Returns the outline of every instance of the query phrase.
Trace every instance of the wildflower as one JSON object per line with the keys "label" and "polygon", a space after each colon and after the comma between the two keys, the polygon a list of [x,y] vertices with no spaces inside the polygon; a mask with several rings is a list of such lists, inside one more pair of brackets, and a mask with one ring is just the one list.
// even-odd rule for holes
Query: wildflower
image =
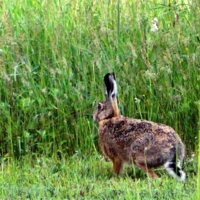
{"label": "wildflower", "polygon": [[46,87],[41,90],[43,94],[47,93],[48,92],[48,88]]}
{"label": "wildflower", "polygon": [[160,69],[160,72],[163,72],[169,75],[172,73],[171,67],[169,65],[165,65],[165,66],[160,67],[159,71]]}
{"label": "wildflower", "polygon": [[173,95],[172,97],[174,101],[180,102],[182,99],[181,95],[177,94],[178,95]]}
{"label": "wildflower", "polygon": [[148,70],[146,70],[144,74],[145,78],[150,80],[154,81],[158,78],[157,77],[156,73],[152,72],[151,68],[150,70],[149,68]]}
{"label": "wildflower", "polygon": [[134,99],[135,103],[140,103],[141,100],[136,97]]}
{"label": "wildflower", "polygon": [[192,153],[189,160],[187,161],[189,162],[193,162],[195,160],[196,156],[196,154],[194,153]]}
{"label": "wildflower", "polygon": [[156,18],[155,17],[152,21],[150,32],[157,32],[159,30],[158,25],[158,19]]}

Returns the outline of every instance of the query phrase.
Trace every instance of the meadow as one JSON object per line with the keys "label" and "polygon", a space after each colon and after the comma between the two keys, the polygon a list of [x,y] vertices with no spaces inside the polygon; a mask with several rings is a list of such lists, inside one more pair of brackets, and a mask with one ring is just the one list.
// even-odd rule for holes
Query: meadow
{"label": "meadow", "polygon": [[[0,110],[1,114],[0,125],[0,199],[173,199],[200,199],[200,88],[200,4],[198,0],[190,2],[182,0],[176,1],[103,0],[99,1],[81,0],[33,1],[17,0],[6,1],[0,0]],[[97,102],[104,99],[103,75],[109,72],[115,72],[118,83],[118,100],[121,114],[131,117],[145,119],[166,124],[174,128],[183,140],[186,147],[186,155],[184,166],[188,178],[185,184],[179,183],[167,176],[161,169],[157,169],[160,179],[152,181],[141,172],[132,166],[127,168],[121,177],[115,177],[112,173],[111,163],[105,160],[98,145],[98,126],[93,122],[92,113],[96,106]],[[152,20],[156,18],[158,27]]]}

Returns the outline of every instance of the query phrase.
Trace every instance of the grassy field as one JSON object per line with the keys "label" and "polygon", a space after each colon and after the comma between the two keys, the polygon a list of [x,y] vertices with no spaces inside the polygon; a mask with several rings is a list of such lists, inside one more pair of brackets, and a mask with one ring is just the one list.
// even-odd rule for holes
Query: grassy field
{"label": "grassy field", "polygon": [[[200,4],[198,0],[191,1],[151,1],[127,0],[110,1],[70,0],[46,1],[34,0],[30,1],[18,0],[4,1],[0,0],[0,110],[1,114],[0,125],[0,145],[1,173],[0,180],[1,190],[0,199],[77,199],[81,198],[92,199],[146,199],[200,199],[200,156],[198,152],[200,145],[200,105]],[[104,99],[103,82],[104,73],[115,71],[119,87],[119,107],[122,114],[130,117],[146,119],[167,124],[174,128],[178,132],[186,146],[187,155],[184,165],[185,170],[188,175],[188,181],[184,184],[178,183],[174,180],[168,178],[166,174],[158,170],[162,178],[152,182],[137,170],[128,167],[123,176],[117,178],[112,175],[110,162],[105,162],[101,155],[98,145],[97,125],[93,121],[91,116],[97,102]],[[158,30],[152,21],[155,17],[158,21]]]}
{"label": "grassy field", "polygon": [[[157,170],[157,174],[159,174],[161,178],[154,180],[149,179],[137,169],[126,167],[123,175],[119,177],[114,176],[111,171],[111,162],[107,162],[100,156],[94,153],[91,157],[89,156],[85,157],[81,155],[76,155],[66,160],[56,161],[52,159],[47,159],[43,157],[25,158],[17,163],[2,164],[0,180],[1,188],[0,199],[144,199],[148,200],[155,199],[180,199],[197,200],[196,191],[196,177],[195,173],[188,173],[188,178],[185,184],[177,182],[176,180],[170,178],[160,169]],[[194,167],[194,159],[193,162],[188,163],[193,170]],[[189,170],[189,167],[184,170]]]}

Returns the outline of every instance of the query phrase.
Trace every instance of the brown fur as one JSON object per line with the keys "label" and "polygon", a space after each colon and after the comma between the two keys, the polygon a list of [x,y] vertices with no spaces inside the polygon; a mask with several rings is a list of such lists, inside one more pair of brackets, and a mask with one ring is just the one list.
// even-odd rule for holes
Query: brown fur
{"label": "brown fur", "polygon": [[156,178],[157,176],[153,170],[153,168],[158,167],[163,165],[167,162],[172,160],[178,155],[176,159],[183,160],[184,156],[184,146],[180,138],[176,132],[170,127],[163,124],[153,122],[139,119],[134,119],[126,117],[119,115],[116,96],[112,98],[106,97],[107,100],[99,103],[96,109],[93,114],[93,119],[99,123],[99,137],[100,145],[102,149],[106,156],[110,158],[113,163],[113,168],[114,172],[118,175],[122,171],[123,167],[123,163],[134,164],[141,169],[148,175],[152,178]]}

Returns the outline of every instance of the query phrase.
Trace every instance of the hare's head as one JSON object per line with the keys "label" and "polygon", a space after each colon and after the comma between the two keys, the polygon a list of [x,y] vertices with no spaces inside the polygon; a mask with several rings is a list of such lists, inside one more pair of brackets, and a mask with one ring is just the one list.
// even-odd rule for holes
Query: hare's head
{"label": "hare's head", "polygon": [[98,103],[98,105],[93,113],[93,119],[98,122],[102,120],[107,119],[114,117],[116,117],[120,114],[119,113],[117,102],[117,96],[116,98],[117,92],[117,86],[115,77],[114,73],[109,73],[104,76],[105,92],[106,100]]}

